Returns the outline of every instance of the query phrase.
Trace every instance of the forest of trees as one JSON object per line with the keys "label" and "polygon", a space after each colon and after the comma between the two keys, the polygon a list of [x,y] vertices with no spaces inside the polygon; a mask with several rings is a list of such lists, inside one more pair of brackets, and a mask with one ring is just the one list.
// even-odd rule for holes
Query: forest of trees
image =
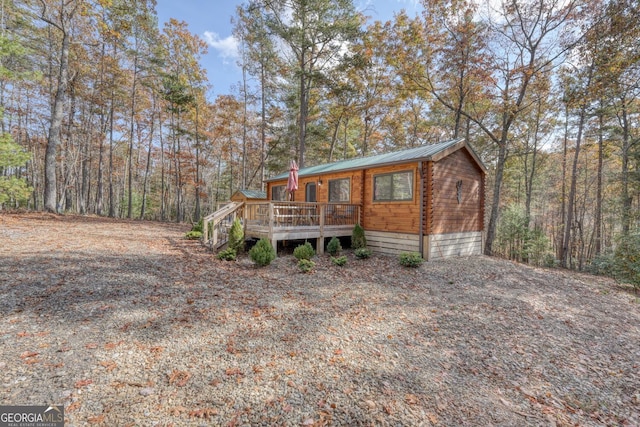
{"label": "forest of trees", "polygon": [[0,207],[171,221],[198,221],[240,188],[262,189],[264,179],[287,170],[289,159],[296,159],[301,167],[463,137],[469,140],[490,170],[487,182],[486,252],[520,261],[582,269],[638,234],[640,213],[640,4],[635,0],[422,0],[423,14],[413,17],[401,12],[388,22],[373,22],[349,0],[247,0],[239,6],[232,20],[240,49],[241,81],[226,94],[210,99],[211,87],[200,61],[208,46],[183,23],[172,19],[160,29],[153,0],[0,0],[0,133]]}

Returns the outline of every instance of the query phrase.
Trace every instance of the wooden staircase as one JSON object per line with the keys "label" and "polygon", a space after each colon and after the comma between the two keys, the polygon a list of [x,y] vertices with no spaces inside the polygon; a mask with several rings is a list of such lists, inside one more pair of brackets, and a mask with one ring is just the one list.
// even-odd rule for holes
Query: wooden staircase
{"label": "wooden staircase", "polygon": [[244,202],[231,202],[204,218],[203,223],[203,244],[215,252],[227,244],[229,236],[229,230],[237,217],[242,218],[242,211],[244,207]]}

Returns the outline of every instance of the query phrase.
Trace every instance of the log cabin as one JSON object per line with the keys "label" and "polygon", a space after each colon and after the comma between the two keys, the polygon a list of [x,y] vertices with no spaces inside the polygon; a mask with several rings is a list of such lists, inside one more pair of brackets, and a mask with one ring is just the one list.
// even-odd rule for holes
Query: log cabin
{"label": "log cabin", "polygon": [[230,200],[233,202],[249,202],[264,201],[266,198],[266,192],[258,190],[246,190],[238,190],[231,196]]}
{"label": "log cabin", "polygon": [[[244,214],[248,220],[246,230],[248,236],[271,238],[275,248],[279,239],[302,239],[317,238],[317,250],[322,253],[325,238],[336,236],[350,236],[356,221],[364,228],[368,247],[375,252],[394,254],[410,251],[420,253],[427,261],[457,256],[479,255],[483,253],[483,239],[485,204],[485,186],[486,168],[472,147],[463,138],[384,154],[352,159],[303,168],[298,171],[299,188],[290,195],[286,190],[288,171],[267,180],[267,196],[269,206],[248,204]],[[270,233],[264,230],[252,232],[251,219],[258,218],[262,209],[263,224],[273,226],[282,221],[284,234]]]}

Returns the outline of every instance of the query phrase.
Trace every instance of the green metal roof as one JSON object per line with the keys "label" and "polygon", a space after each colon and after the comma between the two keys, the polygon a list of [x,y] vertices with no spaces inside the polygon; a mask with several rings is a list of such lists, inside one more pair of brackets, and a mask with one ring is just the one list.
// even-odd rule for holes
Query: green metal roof
{"label": "green metal roof", "polygon": [[[370,167],[401,163],[422,160],[429,160],[435,155],[464,140],[462,139],[456,139],[434,144],[429,144],[409,149],[382,154],[372,156],[356,158],[325,164],[303,168],[299,170],[298,175],[300,177],[330,173],[349,170],[365,169]],[[267,180],[267,182],[279,180],[288,179],[288,171]],[[484,168],[482,164],[479,165]]]}
{"label": "green metal roof", "polygon": [[252,199],[266,199],[267,196],[265,191],[255,190],[248,190],[244,189],[246,190],[239,190],[237,191],[246,197]]}

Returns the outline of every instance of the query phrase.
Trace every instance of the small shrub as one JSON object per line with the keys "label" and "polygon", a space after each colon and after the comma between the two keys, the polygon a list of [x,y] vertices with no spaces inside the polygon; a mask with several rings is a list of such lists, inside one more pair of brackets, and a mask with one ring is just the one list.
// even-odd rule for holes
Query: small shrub
{"label": "small shrub", "polygon": [[399,257],[399,261],[402,266],[416,268],[420,266],[424,261],[424,260],[420,254],[416,252],[402,252]]}
{"label": "small shrub", "polygon": [[203,231],[203,219],[200,219],[198,222],[193,224],[192,227],[191,231],[198,231],[202,233]]}
{"label": "small shrub", "polygon": [[619,239],[617,247],[613,254],[614,262],[613,268],[614,278],[621,282],[631,284],[636,290],[640,290],[640,233],[625,236]]}
{"label": "small shrub", "polygon": [[329,242],[327,246],[327,251],[330,255],[335,256],[339,254],[342,250],[342,247],[339,239],[338,238],[334,236]]}
{"label": "small shrub", "polygon": [[231,248],[222,251],[218,253],[217,257],[219,258],[217,259],[228,261],[232,261],[236,260],[236,256],[237,254],[235,250]]}
{"label": "small shrub", "polygon": [[236,253],[241,253],[244,249],[244,232],[242,224],[239,218],[236,218],[233,223],[229,231],[228,248],[235,250]]}
{"label": "small shrub", "polygon": [[261,238],[252,248],[249,252],[249,256],[256,265],[263,267],[269,265],[276,257],[276,251],[272,246],[270,241],[265,238]]}
{"label": "small shrub", "polygon": [[309,260],[315,255],[315,251],[312,246],[308,241],[304,245],[300,245],[294,249],[293,256],[298,260]]}
{"label": "small shrub", "polygon": [[200,231],[192,231],[194,230],[190,231],[185,234],[185,238],[189,240],[197,240],[201,238],[202,238],[202,232]]}
{"label": "small shrub", "polygon": [[608,276],[613,278],[619,282],[632,285],[636,290],[640,290],[640,234],[632,234],[618,238],[616,249],[612,252],[602,254],[593,259],[587,269],[590,273]]}
{"label": "small shrub", "polygon": [[331,261],[334,262],[332,263],[338,266],[342,266],[346,265],[347,261],[347,257],[345,256],[341,256],[339,257],[331,257]]}
{"label": "small shrub", "polygon": [[312,261],[308,259],[300,259],[298,262],[298,267],[302,272],[307,273],[311,272],[315,266],[315,262]]}
{"label": "small shrub", "polygon": [[358,224],[356,224],[352,232],[351,241],[351,245],[352,249],[366,248],[367,244],[364,229]]}
{"label": "small shrub", "polygon": [[354,252],[355,256],[360,259],[365,259],[369,258],[372,254],[372,252],[369,248],[362,247],[357,249]]}
{"label": "small shrub", "polygon": [[558,267],[560,263],[559,262],[552,253],[548,253],[544,255],[543,262],[543,266],[549,268],[554,268]]}
{"label": "small shrub", "polygon": [[606,254],[601,254],[595,257],[587,267],[586,270],[592,274],[605,276],[612,277],[614,276],[614,267],[615,261],[614,257],[612,253],[604,253]]}

